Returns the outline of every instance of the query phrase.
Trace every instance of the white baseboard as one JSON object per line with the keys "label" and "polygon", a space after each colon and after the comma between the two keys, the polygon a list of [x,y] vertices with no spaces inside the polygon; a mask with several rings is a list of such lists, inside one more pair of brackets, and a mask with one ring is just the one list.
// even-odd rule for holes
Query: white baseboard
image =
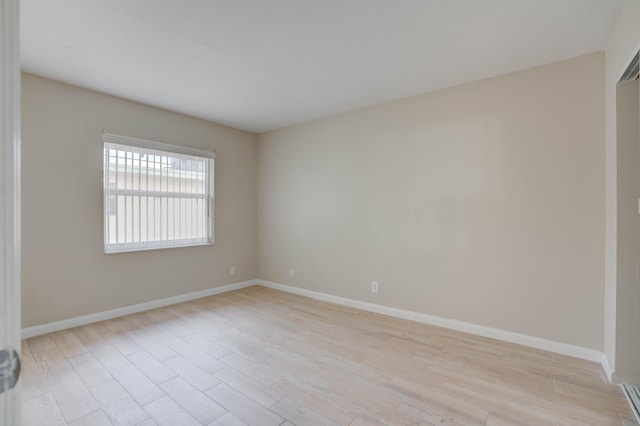
{"label": "white baseboard", "polygon": [[291,286],[262,280],[255,280],[256,284],[266,287],[316,299],[372,312],[451,329],[522,345],[596,362],[601,363],[603,359],[603,353],[596,350],[574,345],[544,339],[519,333],[478,325],[471,323],[384,306],[366,302],[331,295]]}
{"label": "white baseboard", "polygon": [[614,371],[605,353],[602,354],[601,363],[602,367],[606,375],[606,376],[610,383],[613,383],[614,379]]}
{"label": "white baseboard", "polygon": [[527,335],[456,320],[355,300],[263,280],[251,280],[222,286],[209,289],[110,310],[26,328],[22,328],[22,338],[27,338],[140,312],[235,290],[257,285],[333,303],[367,311],[460,331],[540,349],[601,363],[604,370],[610,380],[613,373],[607,358],[602,352],[596,350],[559,342],[552,341]]}
{"label": "white baseboard", "polygon": [[87,315],[35,326],[23,328],[21,334],[23,339],[57,331],[89,324],[114,318],[183,302],[252,286],[257,284],[254,280],[247,281],[230,284],[190,293],[119,308]]}

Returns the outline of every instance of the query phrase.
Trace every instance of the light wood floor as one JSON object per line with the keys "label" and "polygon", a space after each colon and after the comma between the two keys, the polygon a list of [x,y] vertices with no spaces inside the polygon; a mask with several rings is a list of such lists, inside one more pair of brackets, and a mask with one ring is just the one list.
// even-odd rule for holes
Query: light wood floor
{"label": "light wood floor", "polygon": [[522,424],[601,425],[631,424],[632,415],[619,388],[608,384],[598,364],[534,349],[325,303],[260,287],[254,287],[29,339],[23,343],[22,414],[23,425],[226,425],[390,425],[518,425]]}

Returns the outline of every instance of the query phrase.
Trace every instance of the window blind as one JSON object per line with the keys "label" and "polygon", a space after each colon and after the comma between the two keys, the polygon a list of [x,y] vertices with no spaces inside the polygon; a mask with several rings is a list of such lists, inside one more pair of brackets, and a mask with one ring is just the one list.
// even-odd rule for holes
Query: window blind
{"label": "window blind", "polygon": [[213,244],[213,225],[214,153],[104,133],[104,249],[105,253],[209,244]]}

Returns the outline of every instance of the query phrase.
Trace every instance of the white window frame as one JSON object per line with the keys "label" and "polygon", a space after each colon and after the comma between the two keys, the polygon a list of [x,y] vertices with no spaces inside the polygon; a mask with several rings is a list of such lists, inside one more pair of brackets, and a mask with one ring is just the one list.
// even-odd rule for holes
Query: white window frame
{"label": "white window frame", "polygon": [[[105,254],[168,248],[210,245],[214,245],[214,196],[215,152],[195,149],[107,133],[103,133],[103,208],[104,250]],[[149,197],[160,197],[159,192],[146,189],[131,189],[119,188],[109,185],[109,169],[108,146],[114,145],[125,150],[129,147],[136,149],[142,149],[155,151],[152,155],[165,154],[168,158],[174,154],[191,156],[206,161],[207,175],[205,179],[206,212],[207,211],[205,236],[200,238],[168,239],[162,239],[154,241],[147,240],[143,241],[140,233],[139,241],[119,241],[119,234],[116,230],[116,242],[109,242],[109,218],[114,216],[113,211],[109,211],[109,200],[123,195],[143,197],[147,197],[147,207],[149,203]],[[167,194],[166,199],[187,198],[202,199],[202,194],[193,193],[193,197],[186,197],[182,192],[178,197],[174,192],[172,196]]]}

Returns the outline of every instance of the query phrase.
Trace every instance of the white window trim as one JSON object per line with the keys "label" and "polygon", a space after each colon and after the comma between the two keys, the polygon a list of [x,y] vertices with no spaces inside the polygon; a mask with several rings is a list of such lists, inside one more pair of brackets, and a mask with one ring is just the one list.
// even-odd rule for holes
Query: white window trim
{"label": "white window trim", "polygon": [[169,144],[107,133],[102,133],[103,147],[108,143],[139,148],[161,151],[174,154],[181,154],[204,158],[209,160],[208,169],[207,195],[208,201],[207,206],[208,218],[207,222],[208,228],[208,234],[207,238],[136,242],[128,242],[107,244],[107,222],[109,215],[107,207],[108,199],[113,193],[108,186],[108,169],[103,153],[103,217],[104,239],[103,244],[105,254],[153,250],[169,248],[202,246],[214,244],[214,228],[215,224],[214,213],[215,151],[207,151]]}
{"label": "white window trim", "polygon": [[107,133],[103,133],[103,142],[125,145],[141,148],[151,149],[175,153],[202,157],[211,159],[215,159],[215,151],[200,150],[181,146],[135,138],[112,134]]}

